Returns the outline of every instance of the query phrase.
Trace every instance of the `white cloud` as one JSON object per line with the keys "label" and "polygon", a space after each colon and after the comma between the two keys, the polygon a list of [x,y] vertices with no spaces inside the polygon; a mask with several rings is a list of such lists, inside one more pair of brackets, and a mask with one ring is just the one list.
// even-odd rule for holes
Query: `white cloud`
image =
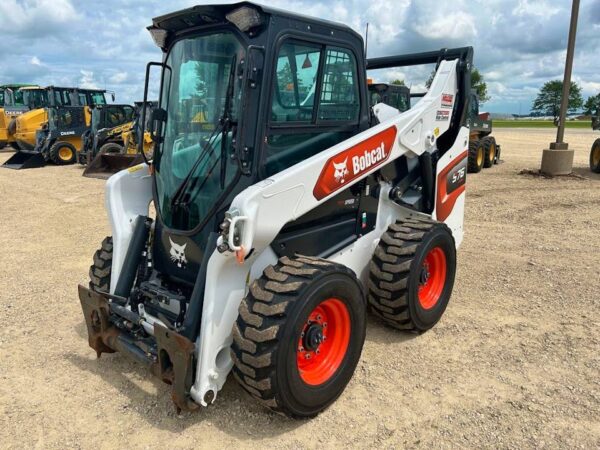
{"label": "white cloud", "polygon": [[0,17],[2,17],[2,27],[4,31],[8,30],[12,33],[22,33],[27,35],[53,32],[63,25],[69,25],[80,18],[70,0],[29,0],[25,1],[9,0],[2,0],[0,3]]}
{"label": "white cloud", "polygon": [[40,67],[44,65],[42,63],[40,60],[37,56],[33,56],[30,60],[30,64]]}
{"label": "white cloud", "polygon": [[560,11],[560,9],[546,1],[541,0],[537,0],[533,3],[528,0],[520,0],[517,6],[514,10],[514,14],[518,16],[536,16],[540,17],[547,18],[556,14]]}
{"label": "white cloud", "polygon": [[84,70],[80,70],[81,76],[79,80],[79,87],[86,89],[99,89],[94,79],[94,72],[92,71]]}
{"label": "white cloud", "polygon": [[119,84],[123,83],[128,80],[129,77],[127,72],[118,72],[111,76],[110,75],[109,81],[112,83]]}
{"label": "white cloud", "polygon": [[465,40],[474,38],[477,34],[477,30],[475,24],[475,18],[470,13],[457,11],[441,15],[432,20],[428,17],[424,18],[422,22],[416,27],[417,31],[424,37],[432,39],[448,39]]}

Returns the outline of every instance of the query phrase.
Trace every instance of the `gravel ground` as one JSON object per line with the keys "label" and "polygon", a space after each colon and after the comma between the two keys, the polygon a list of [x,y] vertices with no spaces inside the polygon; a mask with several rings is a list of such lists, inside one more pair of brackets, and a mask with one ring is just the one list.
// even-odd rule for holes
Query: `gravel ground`
{"label": "gravel ground", "polygon": [[[119,354],[102,356],[98,361],[89,347],[75,287],[86,282],[92,254],[109,230],[103,204],[103,181],[83,178],[79,167],[50,167],[25,171],[0,170],[0,448],[187,448],[196,447],[305,448],[340,447],[430,448],[483,447],[506,448],[600,448],[600,276],[600,177],[586,169],[589,152],[595,133],[567,129],[567,139],[576,150],[575,172],[581,176],[550,179],[518,174],[523,169],[538,169],[542,150],[553,138],[553,130],[501,130],[494,133],[502,146],[504,163],[468,178],[465,240],[459,252],[458,272],[453,296],[444,318],[433,330],[420,336],[407,336],[370,319],[363,354],[355,375],[342,397],[324,413],[310,421],[292,421],[264,410],[229,379],[213,407],[177,417],[172,406],[167,387]],[[10,155],[1,153],[0,163]]]}

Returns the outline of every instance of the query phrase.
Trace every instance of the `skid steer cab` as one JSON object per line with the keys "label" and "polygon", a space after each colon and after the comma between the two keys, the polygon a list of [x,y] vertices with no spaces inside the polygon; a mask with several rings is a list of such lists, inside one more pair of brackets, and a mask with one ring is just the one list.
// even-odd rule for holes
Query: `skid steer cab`
{"label": "skid steer cab", "polygon": [[[427,331],[439,321],[450,299],[456,270],[456,249],[462,240],[468,137],[466,122],[472,53],[471,47],[365,60],[363,38],[346,26],[243,2],[230,5],[200,6],[156,18],[148,30],[165,55],[162,63],[150,63],[146,72],[162,71],[160,103],[149,119],[154,145],[153,160],[113,175],[106,184],[106,203],[112,231],[94,257],[89,287],[79,286],[79,296],[89,335],[89,344],[98,354],[119,352],[143,364],[169,385],[176,408],[191,410],[214,402],[229,373],[253,397],[272,410],[294,417],[313,417],[337,399],[353,375],[363,348],[368,310],[390,327],[411,332]],[[382,103],[370,108],[367,70],[436,63],[436,74],[429,92],[405,113]],[[157,214],[153,220],[148,213],[151,201]]]}

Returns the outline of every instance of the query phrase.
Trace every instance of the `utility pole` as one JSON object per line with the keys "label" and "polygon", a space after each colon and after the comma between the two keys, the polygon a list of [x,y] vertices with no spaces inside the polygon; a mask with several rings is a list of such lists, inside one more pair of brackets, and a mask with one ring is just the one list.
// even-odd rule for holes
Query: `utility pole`
{"label": "utility pole", "polygon": [[566,60],[563,83],[562,99],[560,111],[556,142],[550,143],[550,148],[543,150],[541,166],[541,172],[550,175],[564,175],[572,173],[574,150],[568,148],[568,143],[564,143],[564,131],[569,98],[575,44],[580,0],[573,0],[572,5],[571,17]]}

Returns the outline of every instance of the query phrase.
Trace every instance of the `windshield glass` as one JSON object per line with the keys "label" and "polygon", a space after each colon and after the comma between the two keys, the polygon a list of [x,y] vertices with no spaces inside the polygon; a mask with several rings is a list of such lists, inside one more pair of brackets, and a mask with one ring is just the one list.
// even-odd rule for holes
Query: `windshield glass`
{"label": "windshield glass", "polygon": [[[156,183],[159,209],[163,222],[170,227],[185,230],[193,229],[199,224],[221,196],[221,131],[218,124],[223,115],[232,62],[243,60],[244,49],[232,32],[222,32],[177,41],[167,58],[161,97],[161,108],[167,111],[164,140],[155,156]],[[233,88],[229,114],[233,125],[226,130],[226,154],[231,154],[231,142],[235,131],[240,98],[241,79],[236,72],[232,78]],[[186,207],[171,205],[173,198],[188,174],[194,167],[188,186]],[[230,183],[239,168],[229,156],[225,162],[226,168],[225,188]]]}

